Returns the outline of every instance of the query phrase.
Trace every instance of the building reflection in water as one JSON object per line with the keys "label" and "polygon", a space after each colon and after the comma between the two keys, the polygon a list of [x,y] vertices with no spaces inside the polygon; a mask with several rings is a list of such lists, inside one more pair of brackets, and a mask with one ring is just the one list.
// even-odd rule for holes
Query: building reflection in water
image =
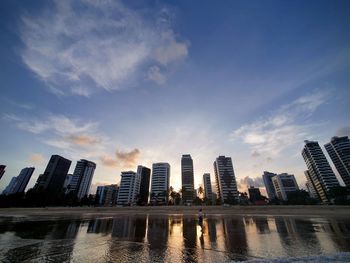
{"label": "building reflection in water", "polygon": [[229,258],[233,260],[247,260],[247,255],[248,247],[246,234],[244,220],[240,217],[234,217],[230,218],[222,218],[222,222],[224,233],[223,231],[224,236],[226,251],[229,252]]}
{"label": "building reflection in water", "polygon": [[147,239],[149,246],[149,260],[153,262],[164,262],[166,255],[168,243],[169,223],[168,217],[149,216],[148,220],[147,235]]}
{"label": "building reflection in water", "polygon": [[75,239],[79,229],[80,221],[69,221],[65,220],[58,222],[54,221],[22,222],[12,225],[11,231],[14,231],[15,236],[22,238],[20,239],[28,240],[29,244],[26,246],[21,246],[15,249],[10,249],[5,253],[4,257],[8,259],[8,262],[20,262],[34,259],[40,261],[47,260],[53,262],[64,262],[62,261],[70,262],[75,243]]}
{"label": "building reflection in water", "polygon": [[275,220],[276,228],[278,232],[283,249],[282,255],[295,256],[297,255],[300,256],[319,254],[321,251],[319,240],[316,235],[314,227],[312,221],[300,218],[288,217],[276,217]]}
{"label": "building reflection in water", "polygon": [[11,262],[34,261],[67,262],[71,261],[80,262],[157,262],[222,262],[260,258],[271,258],[289,256],[293,257],[300,256],[328,254],[344,251],[349,251],[350,243],[350,223],[349,219],[323,218],[306,219],[301,217],[262,217],[208,216],[200,225],[197,216],[172,215],[168,216],[135,216],[125,215],[113,218],[83,219],[73,219],[21,222],[16,221],[0,224],[0,261]]}
{"label": "building reflection in water", "polygon": [[197,244],[197,222],[196,218],[183,217],[182,221],[183,231],[183,242],[184,246],[182,251],[183,261],[186,262],[198,262],[198,256],[197,254],[198,252],[196,248]]}
{"label": "building reflection in water", "polygon": [[327,221],[322,224],[319,228],[319,236],[324,239],[329,240],[331,244],[325,244],[328,246],[324,246],[324,248],[328,253],[328,248],[333,245],[335,249],[339,251],[348,251],[350,247],[350,222],[343,219],[328,218]]}

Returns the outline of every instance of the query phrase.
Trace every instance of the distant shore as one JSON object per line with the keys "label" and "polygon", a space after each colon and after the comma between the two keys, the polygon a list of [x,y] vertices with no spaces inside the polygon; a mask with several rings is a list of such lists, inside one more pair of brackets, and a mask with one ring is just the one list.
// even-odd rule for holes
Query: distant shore
{"label": "distant shore", "polygon": [[0,217],[15,217],[38,216],[52,217],[62,216],[67,217],[71,216],[92,217],[104,216],[127,215],[183,215],[197,215],[199,209],[202,208],[205,215],[213,216],[218,215],[254,216],[294,216],[313,217],[317,216],[326,217],[350,217],[350,206],[232,206],[230,207],[216,206],[160,206],[138,207],[57,207],[35,208],[0,208]]}

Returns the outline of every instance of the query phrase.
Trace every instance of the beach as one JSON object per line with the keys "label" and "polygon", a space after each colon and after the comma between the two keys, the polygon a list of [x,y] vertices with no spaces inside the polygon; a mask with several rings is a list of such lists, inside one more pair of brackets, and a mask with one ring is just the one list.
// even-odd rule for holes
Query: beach
{"label": "beach", "polygon": [[186,215],[197,215],[199,209],[202,208],[205,215],[228,215],[247,216],[251,215],[258,216],[284,216],[313,217],[317,216],[328,217],[350,217],[350,206],[232,206],[228,207],[220,206],[148,206],[144,207],[134,206],[129,207],[56,207],[34,208],[0,208],[0,217],[38,216],[84,216],[88,217],[121,215],[125,214],[130,215]]}

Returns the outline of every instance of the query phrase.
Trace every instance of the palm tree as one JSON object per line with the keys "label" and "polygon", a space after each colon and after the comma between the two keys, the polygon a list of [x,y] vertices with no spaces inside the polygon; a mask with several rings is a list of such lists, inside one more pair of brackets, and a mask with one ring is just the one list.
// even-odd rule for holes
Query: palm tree
{"label": "palm tree", "polygon": [[204,190],[202,186],[199,186],[198,191],[198,192],[201,196],[204,192]]}

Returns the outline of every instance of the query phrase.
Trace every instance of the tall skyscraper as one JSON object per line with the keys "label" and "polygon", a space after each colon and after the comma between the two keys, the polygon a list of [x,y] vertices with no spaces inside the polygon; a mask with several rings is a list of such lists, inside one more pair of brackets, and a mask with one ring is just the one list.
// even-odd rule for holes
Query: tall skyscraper
{"label": "tall skyscraper", "polygon": [[214,169],[215,173],[216,185],[217,194],[223,203],[235,203],[238,199],[238,194],[236,181],[232,163],[231,157],[219,156],[214,163]]}
{"label": "tall skyscraper", "polygon": [[282,173],[272,177],[272,181],[274,186],[277,198],[278,198],[285,201],[288,200],[288,194],[295,191],[299,190],[299,188],[294,176],[286,173]]}
{"label": "tall skyscraper", "polygon": [[211,184],[210,173],[204,173],[203,176],[203,180],[204,192],[205,198],[206,198],[211,201],[213,197],[212,196],[212,186]]}
{"label": "tall skyscraper", "polygon": [[302,155],[304,159],[308,169],[310,175],[310,179],[315,187],[315,189],[322,202],[327,203],[331,200],[330,199],[328,193],[333,187],[339,186],[338,181],[329,164],[321,148],[318,143],[319,142],[313,141],[305,141],[305,145],[302,151]]}
{"label": "tall skyscraper", "polygon": [[192,203],[194,198],[194,176],[193,161],[191,157],[191,155],[187,154],[186,155],[182,155],[181,163],[182,181],[182,199],[183,203]]}
{"label": "tall skyscraper", "polygon": [[137,197],[139,193],[140,185],[140,178],[137,173],[136,173],[132,171],[121,172],[121,178],[120,185],[118,193],[117,202],[118,205],[132,205],[136,204],[137,200]]}
{"label": "tall skyscraper", "polygon": [[63,187],[64,188],[66,193],[70,192],[71,183],[73,176],[73,174],[67,174],[66,179],[65,177],[65,181]]}
{"label": "tall skyscraper", "polygon": [[5,170],[6,166],[4,165],[0,165],[0,180],[5,172]]}
{"label": "tall skyscraper", "polygon": [[167,203],[168,201],[168,194],[170,178],[170,165],[167,163],[154,163],[152,166],[152,172],[151,193],[151,201],[155,201]]}
{"label": "tall skyscraper", "polygon": [[96,169],[96,164],[93,162],[83,159],[82,159],[77,162],[70,185],[70,191],[74,191],[79,199],[83,198],[84,196],[88,196],[91,184],[95,169]]}
{"label": "tall skyscraper", "polygon": [[137,169],[137,174],[140,179],[141,179],[139,195],[138,202],[141,205],[146,205],[148,202],[149,195],[150,179],[151,170],[149,168],[139,165]]}
{"label": "tall skyscraper", "polygon": [[343,181],[346,186],[350,186],[350,141],[347,135],[343,137],[333,137],[330,142],[330,143],[325,144],[325,147],[330,157],[341,177]]}
{"label": "tall skyscraper", "polygon": [[309,193],[310,197],[314,198],[318,200],[320,200],[320,199],[316,190],[316,188],[312,180],[311,181],[311,176],[309,171],[307,170],[305,171],[304,172],[304,173],[306,177],[307,181],[306,183],[306,187]]}
{"label": "tall skyscraper", "polygon": [[43,174],[39,176],[39,177],[34,188],[37,190],[47,192],[49,196],[54,197],[63,191],[63,187],[65,179],[71,165],[71,161],[65,158],[58,155],[52,155]]}
{"label": "tall skyscraper", "polygon": [[276,176],[277,174],[265,171],[264,170],[264,174],[262,175],[264,183],[269,200],[273,200],[276,196],[276,194],[274,186],[272,181],[272,177]]}
{"label": "tall skyscraper", "polygon": [[16,183],[11,193],[14,194],[18,193],[22,193],[24,192],[35,169],[34,167],[29,167],[22,169],[20,173],[17,177]]}
{"label": "tall skyscraper", "polygon": [[11,181],[10,182],[7,187],[6,187],[2,193],[3,195],[7,195],[11,194],[15,186],[17,179],[17,177],[12,177]]}

